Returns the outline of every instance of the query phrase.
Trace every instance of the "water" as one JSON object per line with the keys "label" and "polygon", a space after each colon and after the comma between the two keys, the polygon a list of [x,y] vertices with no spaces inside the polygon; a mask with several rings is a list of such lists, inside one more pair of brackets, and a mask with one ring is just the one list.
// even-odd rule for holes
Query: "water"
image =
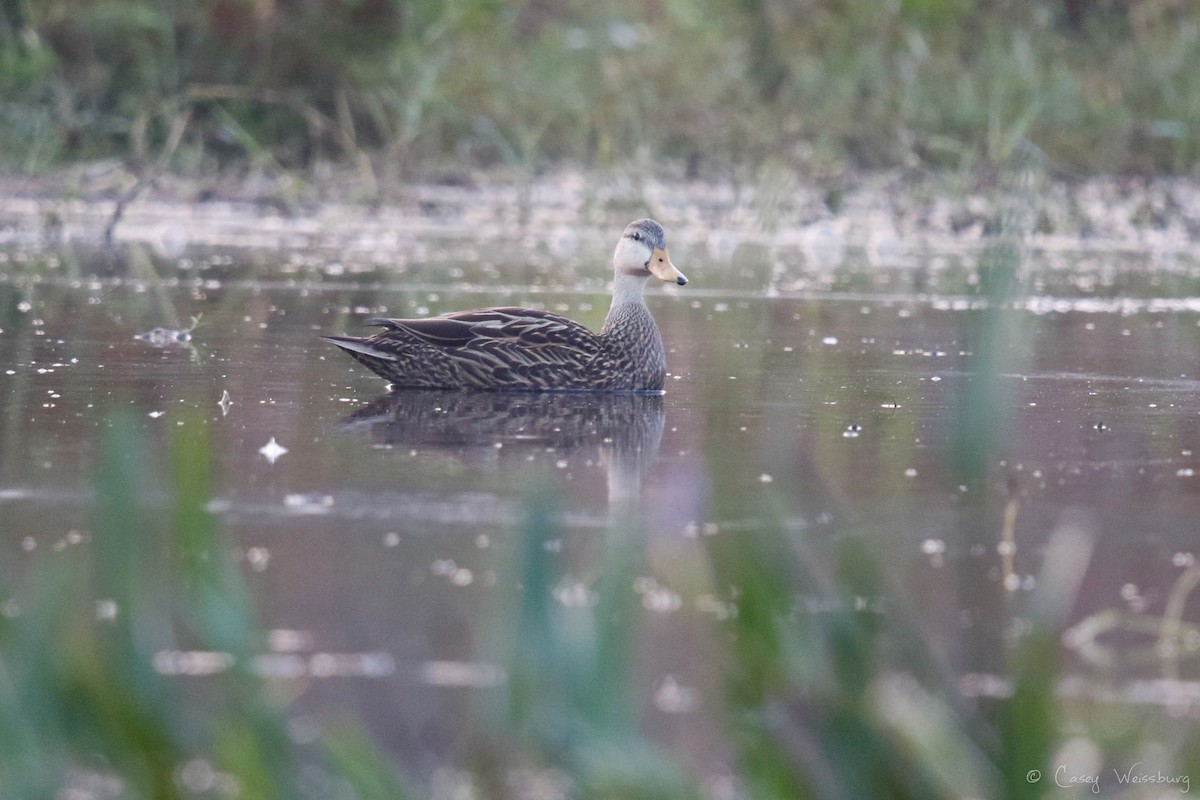
{"label": "water", "polygon": [[[535,304],[598,328],[606,310],[606,243],[600,238],[478,240],[432,228],[399,252],[200,246],[8,246],[0,274],[0,547],[8,580],[67,549],[92,546],[93,489],[103,433],[115,413],[130,414],[151,444],[150,463],[163,469],[172,430],[207,426],[214,444],[211,511],[228,534],[268,636],[256,668],[289,688],[289,712],[301,732],[350,709],[362,718],[380,743],[422,774],[466,760],[512,679],[532,498],[554,496],[559,524],[540,546],[553,605],[583,628],[613,569],[633,616],[628,696],[644,730],[690,771],[713,781],[730,768],[729,742],[719,732],[724,665],[718,632],[735,608],[739,587],[725,584],[712,551],[775,525],[820,579],[793,586],[792,614],[818,616],[847,603],[885,620],[909,614],[967,695],[1007,695],[1006,653],[1028,628],[1041,583],[1056,574],[1046,555],[1055,531],[1075,530],[1092,546],[1077,592],[1068,597],[1065,693],[1192,714],[1198,701],[1195,645],[1173,660],[1156,645],[1173,588],[1194,564],[1200,507],[1199,299],[1193,296],[1200,265],[1178,258],[1149,266],[1138,254],[1030,252],[1022,269],[1023,294],[986,329],[987,304],[977,293],[979,251],[930,249],[884,267],[855,246],[822,268],[802,246],[698,240],[674,231],[672,255],[692,284],[647,290],[670,353],[665,397],[509,396],[426,392],[388,398],[380,381],[318,337],[357,330],[364,316],[420,316],[490,304]],[[885,571],[888,588],[862,597],[838,591],[834,563],[845,541],[858,541]],[[164,640],[154,667],[185,682],[226,668],[223,656]],[[964,473],[956,450],[976,432],[961,403],[980,385],[988,387],[983,427],[993,432],[980,475]],[[994,345],[997,376],[978,374],[979,353]],[[165,502],[165,486],[149,481],[146,503]]]}

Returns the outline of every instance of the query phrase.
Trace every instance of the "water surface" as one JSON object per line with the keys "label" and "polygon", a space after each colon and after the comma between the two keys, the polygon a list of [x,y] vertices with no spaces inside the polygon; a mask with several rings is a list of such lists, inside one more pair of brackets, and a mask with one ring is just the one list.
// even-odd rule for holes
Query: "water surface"
{"label": "water surface", "polygon": [[[300,731],[352,708],[382,744],[418,773],[464,762],[509,686],[527,576],[530,503],[553,498],[557,533],[542,542],[552,604],[584,627],[616,553],[626,553],[621,590],[634,605],[628,701],[647,734],[702,779],[732,770],[730,744],[720,732],[726,657],[721,633],[740,595],[712,553],[764,527],[777,527],[816,577],[792,587],[793,614],[816,617],[849,603],[884,620],[913,619],[966,695],[1005,695],[1007,650],[1026,632],[1054,531],[1075,530],[1092,546],[1067,612],[1065,693],[1186,712],[1197,707],[1196,647],[1169,658],[1156,638],[1173,588],[1193,566],[1200,502],[1199,302],[1196,264],[1115,254],[1027,252],[1012,304],[992,314],[979,289],[979,252],[923,252],[889,267],[853,246],[831,267],[799,247],[676,237],[672,255],[691,284],[647,289],[670,352],[667,392],[662,398],[414,393],[388,397],[384,383],[318,337],[356,331],[367,315],[418,316],[494,304],[533,304],[599,327],[607,307],[604,241],[520,239],[497,246],[431,231],[402,254],[186,246],[180,254],[144,246],[11,246],[0,254],[0,544],[9,581],[67,548],[89,547],[102,435],[116,413],[131,416],[150,444],[150,463],[164,469],[173,429],[203,425],[213,440],[213,496],[209,505],[242,567],[268,638],[257,668],[286,687]],[[883,569],[887,588],[866,596],[846,595],[834,565],[845,541],[859,542]],[[154,666],[186,683],[223,666],[181,642],[164,641]],[[985,431],[981,472],[963,464],[974,426]],[[985,388],[981,418],[963,406]],[[166,491],[150,480],[146,503]],[[979,371],[985,350],[996,373]]]}

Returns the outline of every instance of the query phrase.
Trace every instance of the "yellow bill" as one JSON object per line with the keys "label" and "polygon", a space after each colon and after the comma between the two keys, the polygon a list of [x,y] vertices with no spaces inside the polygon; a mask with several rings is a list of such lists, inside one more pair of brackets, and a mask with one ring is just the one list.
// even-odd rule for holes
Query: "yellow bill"
{"label": "yellow bill", "polygon": [[666,249],[654,248],[648,267],[652,274],[662,281],[683,285],[687,284],[687,279],[672,263]]}

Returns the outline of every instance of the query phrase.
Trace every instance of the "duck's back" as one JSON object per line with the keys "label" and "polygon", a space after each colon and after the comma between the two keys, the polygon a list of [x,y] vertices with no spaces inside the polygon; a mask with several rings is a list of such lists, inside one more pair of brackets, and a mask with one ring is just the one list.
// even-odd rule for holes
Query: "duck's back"
{"label": "duck's back", "polygon": [[550,312],[512,307],[473,310],[424,319],[373,319],[367,321],[386,330],[362,340],[351,337],[326,337],[398,388],[449,388],[503,390],[583,390],[600,387],[592,385],[605,351],[600,337],[581,324]]}

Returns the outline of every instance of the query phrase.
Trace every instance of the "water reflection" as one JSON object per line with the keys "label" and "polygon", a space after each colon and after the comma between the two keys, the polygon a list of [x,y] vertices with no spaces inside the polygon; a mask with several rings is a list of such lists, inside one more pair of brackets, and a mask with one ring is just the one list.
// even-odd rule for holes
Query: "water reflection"
{"label": "water reflection", "polygon": [[665,416],[662,395],[624,393],[610,394],[576,393],[480,392],[427,390],[400,390],[384,395],[349,416],[344,422],[351,429],[369,428],[372,443],[396,447],[446,449],[474,462],[494,463],[499,470],[542,454],[561,456],[598,454],[599,461],[607,468],[609,504],[633,502],[639,496],[641,485],[658,452],[664,428]]}

